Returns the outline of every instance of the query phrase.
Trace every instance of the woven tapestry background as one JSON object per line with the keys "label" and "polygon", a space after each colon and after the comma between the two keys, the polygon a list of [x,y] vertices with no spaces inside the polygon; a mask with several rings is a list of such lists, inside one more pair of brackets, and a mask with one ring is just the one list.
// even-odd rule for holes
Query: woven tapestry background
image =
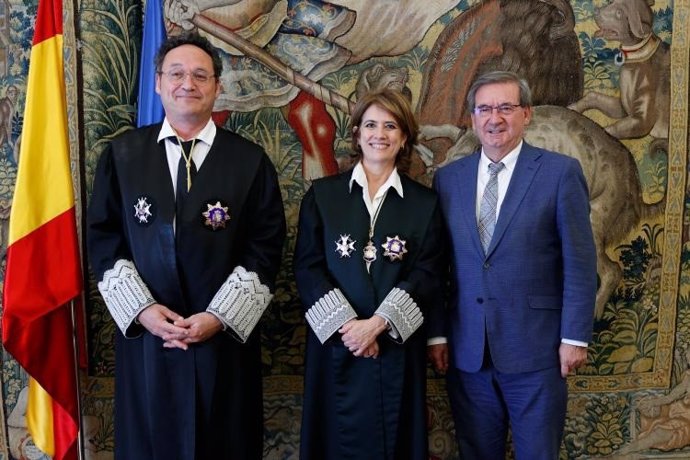
{"label": "woven tapestry background", "polygon": [[[475,75],[490,69],[515,70],[528,78],[535,93],[536,114],[527,135],[530,142],[577,157],[588,174],[598,258],[599,288],[593,340],[587,365],[569,380],[571,393],[561,458],[690,458],[690,341],[690,218],[688,214],[688,90],[690,66],[690,0],[613,0],[550,0],[330,0],[239,0],[199,12],[192,25],[176,15],[165,0],[164,9],[167,33],[178,34],[183,27],[200,26],[224,56],[223,92],[214,109],[215,121],[262,145],[279,172],[289,232],[276,294],[262,327],[267,459],[296,459],[299,441],[305,327],[291,269],[299,203],[311,180],[349,167],[348,103],[367,90],[388,86],[408,92],[424,130],[411,175],[428,185],[437,167],[462,155],[473,145],[463,99]],[[112,137],[131,128],[134,123],[144,4],[139,0],[77,0],[65,3],[65,52],[74,174],[81,213],[85,209],[97,158]],[[4,272],[7,226],[16,169],[36,0],[7,0],[0,2],[0,247]],[[80,376],[86,459],[111,459],[113,448],[113,337],[117,331],[91,279],[86,295],[90,368]],[[34,447],[24,422],[26,376],[14,360],[3,351],[0,415],[0,459],[47,458]],[[429,370],[429,459],[457,458],[443,379]],[[604,8],[619,8],[624,18],[649,18],[652,28],[636,46],[625,48],[616,39],[616,30],[631,32],[630,22],[604,23]],[[644,85],[621,74],[626,63],[646,63]],[[240,51],[243,39],[257,44],[260,51]],[[614,180],[603,181],[601,172],[612,169]]]}

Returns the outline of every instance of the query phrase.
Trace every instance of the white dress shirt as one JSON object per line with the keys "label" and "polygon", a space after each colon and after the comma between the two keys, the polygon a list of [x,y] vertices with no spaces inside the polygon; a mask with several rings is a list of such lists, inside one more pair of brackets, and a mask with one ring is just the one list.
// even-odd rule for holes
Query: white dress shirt
{"label": "white dress shirt", "polygon": [[363,199],[370,216],[370,221],[372,224],[377,210],[381,202],[390,188],[394,188],[401,198],[403,195],[403,190],[399,174],[396,167],[392,172],[384,184],[378,189],[372,201],[370,196],[366,174],[360,161],[358,162],[353,169],[352,175],[349,183],[350,193],[352,190],[352,184],[355,182],[362,187]]}
{"label": "white dress shirt", "polygon": [[[174,139],[178,136],[166,117],[159,133],[157,141],[165,140],[166,155],[173,186],[176,196],[177,178],[179,162],[182,155],[181,151],[181,147]],[[211,118],[206,125],[195,137],[196,141],[192,153],[192,159],[198,171],[207,156],[215,138],[216,132],[216,126]]]}

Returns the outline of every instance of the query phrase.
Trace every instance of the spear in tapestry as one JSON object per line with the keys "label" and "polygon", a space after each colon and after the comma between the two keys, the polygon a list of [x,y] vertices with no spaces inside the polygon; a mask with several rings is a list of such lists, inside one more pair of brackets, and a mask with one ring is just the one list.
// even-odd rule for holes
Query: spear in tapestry
{"label": "spear in tapestry", "polygon": [[[281,78],[322,102],[338,109],[346,114],[350,114],[354,106],[353,102],[341,95],[328,89],[291,68],[272,55],[221,24],[198,13],[189,21],[198,28],[222,40],[239,50],[246,56],[255,60],[270,69]],[[322,124],[319,132],[324,136],[326,131],[333,131],[329,139],[318,139],[316,134],[302,125],[309,125],[309,121],[297,120],[301,125],[297,127],[293,126],[303,146],[303,154],[302,171],[305,178],[312,179],[337,173],[338,167],[332,148],[334,136],[334,128],[328,129],[327,125]],[[301,114],[314,112],[317,108],[312,106]],[[331,125],[330,117],[324,112],[324,116],[328,117]]]}
{"label": "spear in tapestry", "polygon": [[197,27],[235,47],[245,55],[259,62],[269,68],[280,77],[289,83],[312,95],[319,100],[349,114],[355,105],[348,99],[343,96],[324,87],[300,73],[295,71],[272,55],[221,24],[201,14],[197,14],[189,21]]}

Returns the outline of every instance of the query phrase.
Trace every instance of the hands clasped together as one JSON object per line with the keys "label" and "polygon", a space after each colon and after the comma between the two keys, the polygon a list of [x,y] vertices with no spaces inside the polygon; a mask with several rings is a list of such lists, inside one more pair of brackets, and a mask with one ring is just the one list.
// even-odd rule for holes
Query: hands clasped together
{"label": "hands clasped together", "polygon": [[189,344],[204,342],[223,329],[220,320],[210,313],[206,312],[197,313],[185,318],[161,304],[152,304],[141,312],[138,317],[139,323],[154,335],[163,339],[165,348],[179,348],[187,351]]}
{"label": "hands clasped together", "polygon": [[350,320],[341,327],[338,332],[341,333],[341,338],[345,346],[352,352],[354,356],[368,358],[377,358],[379,354],[379,346],[377,342],[377,336],[386,330],[386,321],[381,317],[374,314],[371,318],[362,320],[358,319]]}

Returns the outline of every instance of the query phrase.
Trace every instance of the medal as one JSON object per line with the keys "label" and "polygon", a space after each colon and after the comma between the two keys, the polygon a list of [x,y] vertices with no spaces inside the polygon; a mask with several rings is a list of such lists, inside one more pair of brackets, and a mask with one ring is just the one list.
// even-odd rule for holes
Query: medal
{"label": "medal", "polygon": [[371,218],[369,230],[368,235],[368,241],[366,245],[363,250],[363,258],[366,263],[367,271],[369,271],[371,263],[377,259],[377,250],[373,242],[374,229],[376,224],[377,219],[383,203],[384,202],[388,192],[388,189],[386,191],[378,204],[373,216]]}
{"label": "medal", "polygon": [[408,252],[406,248],[406,241],[401,239],[397,234],[396,236],[392,238],[387,236],[387,242],[381,245],[384,249],[384,256],[389,258],[391,262],[398,260],[402,260],[404,254]]}
{"label": "medal", "polygon": [[205,219],[204,224],[210,227],[213,231],[217,230],[221,228],[225,228],[226,221],[230,220],[230,215],[228,211],[228,207],[220,205],[222,204],[218,200],[215,204],[211,204],[207,203],[207,211],[201,213]]}
{"label": "medal", "polygon": [[[365,247],[364,246],[363,253],[363,258],[368,265],[376,260],[376,256],[377,250],[373,243],[370,239]],[[371,234],[370,237],[372,236]]]}
{"label": "medal", "polygon": [[133,205],[134,209],[134,216],[139,224],[145,225],[150,223],[149,218],[153,218],[153,214],[151,211],[152,204],[148,202],[149,198],[145,196],[140,196],[142,197],[138,197],[136,203]]}
{"label": "medal", "polygon": [[351,253],[355,251],[354,245],[356,241],[351,239],[349,234],[345,235],[340,235],[339,240],[335,241],[336,245],[336,251],[340,256],[342,258],[351,256]]}

